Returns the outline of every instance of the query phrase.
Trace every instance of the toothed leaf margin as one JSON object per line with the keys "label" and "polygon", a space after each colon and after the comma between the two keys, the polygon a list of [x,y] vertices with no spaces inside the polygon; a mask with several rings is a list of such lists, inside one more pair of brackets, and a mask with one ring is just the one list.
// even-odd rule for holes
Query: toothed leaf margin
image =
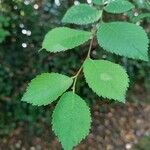
{"label": "toothed leaf margin", "polygon": [[84,100],[79,97],[79,96],[72,92],[67,92],[61,97],[53,113],[52,120],[52,127],[55,133],[62,144],[64,150],[73,150],[71,149],[75,146],[83,139],[89,134],[89,132],[91,125],[91,115],[89,109]]}
{"label": "toothed leaf margin", "polygon": [[40,75],[39,75],[30,82],[27,88],[26,92],[23,96],[22,101],[29,103],[33,105],[41,106],[43,105],[47,105],[51,103],[64,93],[71,85],[73,81],[72,78],[70,78],[67,76],[61,74],[55,73],[44,73]]}

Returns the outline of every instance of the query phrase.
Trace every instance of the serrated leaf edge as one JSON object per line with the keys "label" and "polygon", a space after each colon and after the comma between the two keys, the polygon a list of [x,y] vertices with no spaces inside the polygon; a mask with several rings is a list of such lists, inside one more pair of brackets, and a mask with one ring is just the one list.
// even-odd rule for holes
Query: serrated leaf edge
{"label": "serrated leaf edge", "polygon": [[[137,59],[142,60],[148,62],[149,61],[148,54],[149,40],[148,36],[145,31],[142,27],[137,25],[137,26],[143,30],[147,41],[147,56],[146,54],[147,59],[143,59],[139,57],[131,56],[127,56],[126,54],[126,57],[123,53],[123,55],[118,52],[113,52],[117,50],[116,49],[110,50],[106,50],[108,49],[104,48],[105,46],[101,44],[100,40],[98,40],[98,31],[96,35],[99,46],[101,47],[106,51],[110,53],[125,57],[133,59]],[[120,23],[127,23],[125,22],[117,21]],[[140,52],[140,55],[141,53],[143,57],[144,55],[138,50],[136,51]],[[118,23],[116,22],[109,22],[112,23]],[[100,29],[100,25],[98,30],[99,32]],[[122,51],[126,51],[125,48],[124,50],[120,50]],[[133,23],[128,23],[131,24]]]}
{"label": "serrated leaf edge", "polygon": [[[68,21],[66,21],[65,16],[66,18],[66,14],[63,16],[65,17],[63,17],[61,22],[66,24],[70,24],[81,25],[86,25],[91,24],[97,21],[101,18],[102,12],[101,10],[97,10],[96,8],[92,7],[87,4],[79,4],[81,5],[85,5],[91,7],[91,8],[96,10],[98,15],[98,11],[99,13],[99,14],[96,19],[88,23],[83,24],[85,23],[78,23],[80,22],[76,23],[75,21],[70,22]],[[74,7],[73,5],[70,9]],[[91,17],[87,17],[90,18],[91,20]]]}
{"label": "serrated leaf edge", "polygon": [[[46,72],[44,73],[43,73],[36,75],[36,77],[31,80],[30,81],[26,86],[26,89],[21,99],[22,102],[26,102],[27,104],[31,104],[33,106],[39,106],[37,107],[45,106],[49,104],[50,104],[55,101],[65,93],[66,91],[61,94],[57,99],[55,99],[52,101],[51,102],[40,105],[32,102],[26,101],[23,100],[23,98],[26,93],[27,91],[28,93],[28,88],[33,80],[34,80],[43,74],[48,74],[46,73],[51,74],[55,74],[60,75],[59,73],[55,72],[50,72],[52,73]],[[68,75],[67,77],[69,78]],[[73,79],[72,82],[73,84]],[[62,75],[64,74],[60,74]],[[65,74],[64,76],[66,76]],[[70,77],[70,79],[71,79],[71,78]],[[68,87],[68,89],[69,89],[69,88]]]}
{"label": "serrated leaf edge", "polygon": [[[114,99],[108,96],[108,97],[103,95],[103,94],[100,95],[96,92],[95,91],[89,84],[87,81],[86,76],[84,72],[84,64],[83,67],[84,78],[85,80],[88,85],[88,86],[94,93],[100,97],[103,97],[105,99],[113,100],[123,103],[127,102],[126,101],[126,93],[129,87],[129,83],[130,83],[129,77],[126,70],[125,69],[124,70],[122,66],[118,64],[114,63],[115,64],[119,66],[120,67],[122,67],[122,68],[125,72],[127,74],[128,82],[127,83],[127,87],[125,89],[125,94],[123,94],[124,98],[124,100],[116,99]],[[91,58],[91,60],[92,60],[92,59]]]}
{"label": "serrated leaf edge", "polygon": [[[83,140],[87,137],[90,132],[91,128],[92,118],[90,108],[86,103],[84,100],[85,99],[83,99],[78,95],[76,96],[78,96],[83,100],[88,109],[88,111],[90,115],[90,127],[88,131],[87,135],[85,135],[85,136],[81,138],[82,139],[78,141],[76,145],[71,148],[78,146],[77,145],[82,142],[82,140]],[[56,135],[58,140],[61,144],[62,146],[62,143],[59,138],[59,137],[55,132],[53,125],[53,118],[54,118],[53,114],[54,114],[56,110],[55,108],[52,114],[52,123],[51,121],[52,126],[52,130],[55,134]],[[71,92],[71,91],[67,92],[64,92],[62,96],[61,97],[65,94]],[[57,106],[59,102],[59,100],[57,104],[55,107],[57,107]]]}
{"label": "serrated leaf edge", "polygon": [[[43,44],[44,40],[42,43],[42,49],[41,47],[40,51],[45,50],[48,52],[53,53],[57,53],[64,52],[69,50],[73,50],[72,49],[80,46],[81,45],[82,45],[87,42],[91,39],[92,39],[92,33],[88,31],[81,30],[77,30],[78,31],[83,31],[89,33],[89,39],[87,38],[88,39],[82,42],[80,42],[80,44],[76,46],[71,47],[71,48],[64,49],[54,50],[56,51],[52,50],[47,50],[47,49],[43,47]],[[56,27],[59,28],[67,28],[69,27]],[[75,30],[77,29],[68,28],[74,30]],[[50,31],[45,35],[46,38],[46,36]]]}
{"label": "serrated leaf edge", "polygon": [[132,6],[133,7],[131,7],[128,9],[124,11],[119,12],[115,11],[112,12],[112,11],[107,10],[107,6],[112,2],[108,3],[108,4],[105,8],[104,6],[104,10],[109,13],[113,13],[117,14],[124,13],[130,10],[135,8],[135,7],[131,2],[127,1],[126,2]]}

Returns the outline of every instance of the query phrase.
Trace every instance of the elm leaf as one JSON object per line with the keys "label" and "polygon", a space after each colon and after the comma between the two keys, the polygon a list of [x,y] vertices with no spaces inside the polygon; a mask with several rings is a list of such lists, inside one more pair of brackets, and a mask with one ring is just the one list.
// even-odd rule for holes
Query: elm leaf
{"label": "elm leaf", "polygon": [[125,102],[125,96],[127,89],[129,85],[129,81],[128,76],[126,72],[120,65],[104,60],[97,60],[87,59],[84,64],[83,70],[86,81],[91,89],[99,96],[101,96],[105,98],[112,99],[116,100],[120,102]]}
{"label": "elm leaf", "polygon": [[102,12],[103,11],[100,11],[93,7],[88,5],[89,4],[78,4],[80,5],[75,5],[70,8],[66,13],[62,20],[63,23],[69,23],[81,25],[84,25],[93,23],[97,21],[101,18]]}
{"label": "elm leaf", "polygon": [[91,115],[89,109],[84,100],[74,93],[72,92],[66,92],[60,99],[60,100],[56,106],[56,107],[53,113],[52,120],[52,127],[55,133],[62,144],[64,150],[72,150],[73,147],[77,145],[80,141],[88,135],[91,124]]}
{"label": "elm leaf", "polygon": [[64,93],[71,85],[73,81],[72,82],[72,78],[70,78],[67,76],[61,74],[55,73],[44,73],[40,75],[39,75],[30,82],[27,88],[27,90],[25,94],[23,96],[22,101],[24,101],[33,105],[41,106],[43,105],[47,105],[51,103]]}
{"label": "elm leaf", "polygon": [[50,52],[54,52],[54,53],[63,51],[71,49],[76,47],[84,43],[90,39],[92,35],[92,33],[86,31],[71,29],[67,27],[59,27],[54,29],[53,29],[48,32],[45,37],[42,45],[42,49],[46,49],[46,51]]}
{"label": "elm leaf", "polygon": [[129,9],[133,9],[135,6],[133,4],[126,0],[111,0],[110,3],[109,2],[105,8],[104,7],[105,11],[106,11],[110,13],[121,13],[131,10]]}
{"label": "elm leaf", "polygon": [[109,52],[115,53],[115,54],[131,58],[135,59],[139,59],[143,60],[148,61],[148,45],[149,41],[146,33],[143,29],[143,28],[137,25],[131,23],[123,22],[112,22],[110,23],[102,23],[99,28],[97,33],[97,37],[99,45],[104,49]]}

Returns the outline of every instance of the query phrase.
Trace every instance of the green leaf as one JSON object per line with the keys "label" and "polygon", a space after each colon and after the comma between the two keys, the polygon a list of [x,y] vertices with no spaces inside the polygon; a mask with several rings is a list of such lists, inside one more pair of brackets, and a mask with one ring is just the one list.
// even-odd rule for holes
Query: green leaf
{"label": "green leaf", "polygon": [[90,39],[92,35],[90,32],[79,30],[71,29],[67,27],[60,27],[53,29],[47,33],[44,40],[42,45],[43,49],[45,49],[50,52],[57,52],[64,51],[70,49],[71,49],[80,45],[84,43]]}
{"label": "green leaf", "polygon": [[34,79],[30,82],[27,88],[27,90],[22,99],[22,101],[24,101],[33,105],[38,105],[38,106],[50,104],[51,103],[64,93],[71,85],[73,81],[72,80],[72,79],[67,76],[61,74],[55,73],[44,73],[40,75],[39,75]]}
{"label": "green leaf", "polygon": [[143,14],[139,14],[139,15],[132,18],[132,20],[133,22],[137,22],[145,18],[150,19],[150,13],[141,13]]}
{"label": "green leaf", "polygon": [[104,0],[92,0],[93,3],[97,5],[102,5]]}
{"label": "green leaf", "polygon": [[108,4],[105,8],[104,7],[105,11],[112,13],[122,13],[128,11],[129,11],[129,10],[134,8],[134,5],[128,1],[126,0],[111,0],[109,4],[108,2]]}
{"label": "green leaf", "polygon": [[98,11],[96,8],[92,7],[87,4],[78,4],[80,5],[76,5],[70,8],[65,15],[62,21],[62,22],[67,23],[71,23],[80,25],[84,25],[96,22],[97,21],[100,19],[102,12],[103,11]]}
{"label": "green leaf", "polygon": [[80,141],[88,135],[91,124],[91,115],[89,109],[89,108],[83,100],[77,95],[72,92],[67,92],[62,96],[55,109],[53,113],[52,120],[52,127],[55,133],[58,137],[61,142],[64,149],[67,150],[72,150],[73,147],[77,145]]}
{"label": "green leaf", "polygon": [[99,96],[101,96],[105,98],[112,99],[122,102],[125,102],[125,97],[126,91],[129,85],[129,81],[128,76],[126,72],[120,65],[104,60],[97,60],[87,59],[84,64],[84,65],[83,69],[86,80],[86,81],[91,89]]}
{"label": "green leaf", "polygon": [[121,22],[113,22],[111,23],[102,23],[99,28],[97,33],[97,37],[99,45],[103,47],[104,49],[108,51],[119,55],[128,57],[130,58],[139,59],[143,60],[148,61],[148,45],[149,41],[147,36],[145,32],[142,27],[136,25],[131,23]]}

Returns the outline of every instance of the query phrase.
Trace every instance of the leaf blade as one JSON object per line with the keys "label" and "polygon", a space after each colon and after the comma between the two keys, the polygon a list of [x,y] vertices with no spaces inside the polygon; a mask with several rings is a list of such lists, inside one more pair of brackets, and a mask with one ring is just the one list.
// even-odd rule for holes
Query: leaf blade
{"label": "leaf blade", "polygon": [[54,29],[53,29],[49,31],[46,35],[42,44],[42,48],[47,50],[49,52],[59,52],[71,49],[80,45],[84,43],[90,39],[91,37],[91,33],[87,31],[86,31],[71,29],[67,27],[59,27]]}
{"label": "leaf blade", "polygon": [[116,100],[120,102],[125,102],[125,94],[127,89],[129,85],[129,81],[128,76],[123,68],[117,64],[104,60],[97,60],[87,59],[84,64],[83,69],[84,74],[86,81],[91,89],[99,96],[101,96],[105,98],[112,99]]}
{"label": "leaf blade", "polygon": [[98,42],[101,47],[107,51],[110,52],[123,56],[135,59],[139,59],[143,60],[148,61],[148,45],[149,41],[147,35],[143,29],[143,28],[134,24],[125,22],[113,22],[109,23],[102,23],[98,30],[97,35]]}
{"label": "leaf blade", "polygon": [[110,4],[109,2],[106,7],[105,6],[104,10],[110,13],[121,13],[131,10],[129,9],[133,9],[135,6],[133,4],[126,0],[112,0],[111,2],[110,0]]}
{"label": "leaf blade", "polygon": [[133,16],[135,17],[131,18],[133,22],[137,22],[145,18],[149,18],[150,20],[150,13],[142,13],[137,16]]}
{"label": "leaf blade", "polygon": [[70,23],[80,25],[84,25],[93,23],[99,20],[102,14],[102,12],[97,10],[96,8],[92,7],[87,4],[81,4],[73,6],[66,12],[66,13],[62,20],[63,23]]}
{"label": "leaf blade", "polygon": [[70,150],[82,140],[89,132],[90,127],[91,123],[91,117],[90,113],[89,108],[83,100],[77,95],[72,92],[67,92],[62,96],[55,109],[53,113],[52,122],[52,127],[55,133],[58,137],[61,142],[64,149],[66,150]]}
{"label": "leaf blade", "polygon": [[71,85],[73,81],[72,80],[72,79],[67,76],[56,73],[44,73],[40,75],[39,75],[30,82],[28,86],[25,94],[23,95],[22,100],[23,101],[29,103],[33,105],[38,106],[46,105],[51,103],[64,93]]}

